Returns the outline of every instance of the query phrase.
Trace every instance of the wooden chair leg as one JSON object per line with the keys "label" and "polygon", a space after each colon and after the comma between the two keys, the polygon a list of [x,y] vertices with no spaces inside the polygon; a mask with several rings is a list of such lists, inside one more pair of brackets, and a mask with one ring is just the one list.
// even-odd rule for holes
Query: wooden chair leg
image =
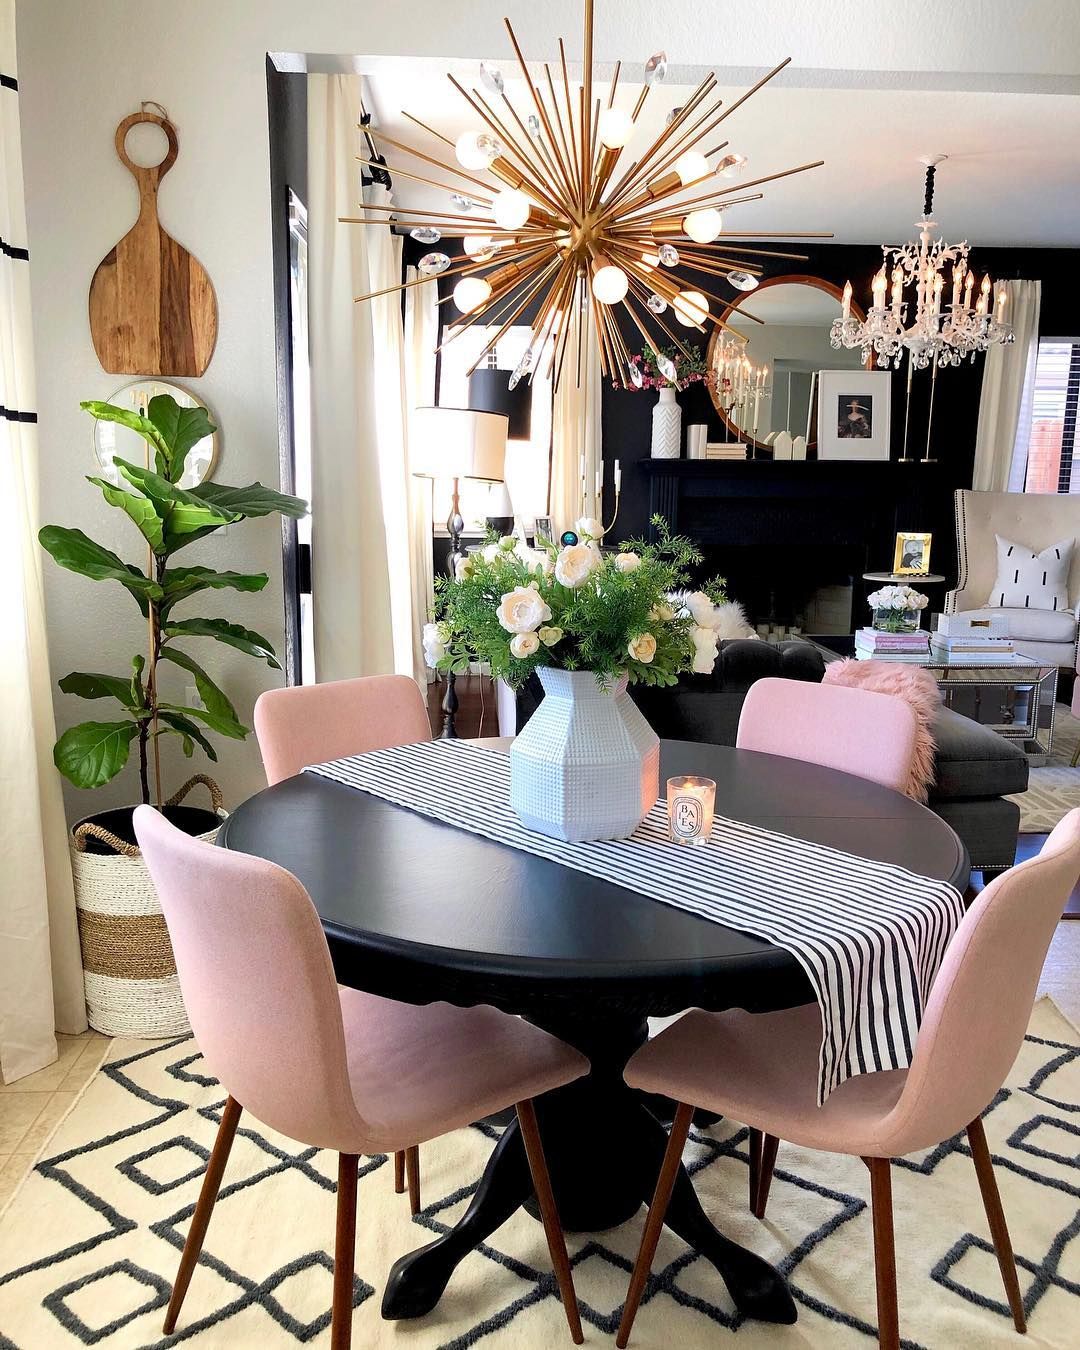
{"label": "wooden chair leg", "polygon": [[418,1146],[413,1146],[405,1150],[405,1165],[408,1181],[408,1188],[411,1214],[415,1216],[419,1214],[421,1209],[420,1180],[420,1163]]}
{"label": "wooden chair leg", "polygon": [[357,1201],[358,1155],[339,1154],[331,1332],[330,1350],[348,1350],[351,1344]]}
{"label": "wooden chair leg", "polygon": [[406,1160],[404,1151],[398,1151],[393,1154],[394,1166],[394,1189],[396,1194],[402,1194],[405,1190],[405,1182]]}
{"label": "wooden chair leg", "polygon": [[967,1134],[988,1222],[1003,1282],[1017,1332],[1026,1333],[1026,1319],[1013,1252],[990,1153],[981,1119],[977,1118],[967,1126]]}
{"label": "wooden chair leg", "polygon": [[763,1139],[758,1184],[752,1205],[752,1213],[760,1220],[764,1219],[779,1142],[778,1137],[765,1133]]}
{"label": "wooden chair leg", "polygon": [[616,1339],[618,1350],[625,1350],[649,1275],[679,1169],[684,1148],[694,1113],[694,1106],[679,1103],[652,1200],[649,1205],[647,1219],[638,1255],[625,1302],[623,1313]]}
{"label": "wooden chair leg", "polygon": [[230,1095],[226,1101],[185,1243],[162,1330],[167,1335],[173,1332],[185,1296],[201,1252],[205,1236],[243,1109]]}
{"label": "wooden chair leg", "polygon": [[516,1109],[532,1180],[566,1317],[574,1344],[583,1344],[583,1337],[579,1311],[565,1239],[554,1198],[533,1102],[526,1100],[518,1103]]}
{"label": "wooden chair leg", "polygon": [[761,1131],[753,1127],[749,1127],[748,1136],[749,1165],[748,1172],[748,1208],[753,1212],[755,1206],[759,1183],[763,1136]]}
{"label": "wooden chair leg", "polygon": [[891,1183],[891,1161],[886,1158],[863,1158],[871,1175],[872,1205],[879,1346],[884,1350],[900,1350],[900,1346]]}

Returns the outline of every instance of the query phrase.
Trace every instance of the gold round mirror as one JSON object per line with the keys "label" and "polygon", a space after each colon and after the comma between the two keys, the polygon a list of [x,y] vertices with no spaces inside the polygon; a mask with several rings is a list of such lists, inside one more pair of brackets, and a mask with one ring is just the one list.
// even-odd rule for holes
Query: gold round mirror
{"label": "gold round mirror", "polygon": [[[816,373],[823,369],[864,368],[861,349],[833,349],[829,337],[830,325],[841,313],[842,289],[830,281],[807,275],[786,275],[764,279],[753,292],[740,295],[719,317],[733,332],[715,328],[706,351],[708,365],[718,373],[716,386],[709,391],[729,437],[757,448],[768,447],[780,432],[806,437],[808,446],[816,445]],[[853,300],[852,313],[861,320],[866,315]]]}
{"label": "gold round mirror", "polygon": [[[145,443],[138,433],[118,423],[98,419],[93,425],[94,451],[101,475],[114,483],[119,483],[119,473],[114,464],[115,457],[137,465],[143,462]],[[181,386],[157,379],[140,379],[123,386],[110,395],[109,402],[127,407],[145,416],[148,402],[157,395],[170,394],[181,407],[206,407],[203,401]],[[212,477],[217,464],[220,432],[216,431],[191,447],[186,456],[184,471],[177,485],[187,490]]]}

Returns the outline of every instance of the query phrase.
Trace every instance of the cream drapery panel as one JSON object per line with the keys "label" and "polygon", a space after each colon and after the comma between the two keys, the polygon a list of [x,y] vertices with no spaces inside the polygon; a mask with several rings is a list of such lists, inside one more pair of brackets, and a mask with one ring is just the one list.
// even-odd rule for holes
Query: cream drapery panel
{"label": "cream drapery panel", "polygon": [[[582,512],[582,464],[584,455],[585,515],[600,516],[599,506],[595,494],[595,476],[602,459],[601,420],[602,380],[597,339],[590,315],[574,305],[561,380],[554,397],[552,432],[552,462],[549,495],[549,510],[556,534],[571,527]],[[579,348],[579,324],[581,328],[581,365],[579,378],[577,355]]]}
{"label": "cream drapery panel", "polygon": [[1013,328],[1015,340],[1011,345],[993,345],[986,354],[978,419],[973,482],[973,489],[981,491],[1023,491],[1031,426],[1032,396],[1038,347],[1041,282],[1037,280],[1008,280],[997,285],[1007,292],[1006,315]]}
{"label": "cream drapery panel", "polygon": [[[405,293],[405,383],[409,433],[406,441],[410,458],[410,540],[414,608],[423,623],[428,619],[433,598],[433,551],[432,488],[430,479],[411,477],[411,464],[417,441],[414,428],[416,409],[434,406],[439,317],[437,284],[432,283],[410,287]],[[434,673],[426,666],[421,639],[421,622],[414,626],[414,665],[421,683],[430,682]],[[414,282],[419,275],[415,267],[409,266],[405,278]]]}
{"label": "cream drapery panel", "polygon": [[418,597],[415,492],[408,465],[408,375],[400,296],[397,291],[357,305],[353,297],[400,284],[402,239],[385,229],[339,223],[339,217],[363,215],[362,205],[389,205],[393,196],[377,185],[360,188],[359,77],[312,75],[308,81],[308,201],[312,440],[312,555],[316,676],[321,681],[394,671],[425,679],[418,636],[428,608]]}
{"label": "cream drapery panel", "polygon": [[0,239],[5,247],[0,252],[0,577],[0,707],[0,857],[3,861],[3,882],[0,886],[0,1081],[11,1082],[51,1063],[58,1056],[54,1030],[75,1034],[86,1029],[82,974],[61,787],[51,758],[55,731],[47,648],[40,550],[38,544],[38,464],[30,316],[30,283],[23,196],[12,0],[0,0],[0,73],[8,78],[0,88]]}

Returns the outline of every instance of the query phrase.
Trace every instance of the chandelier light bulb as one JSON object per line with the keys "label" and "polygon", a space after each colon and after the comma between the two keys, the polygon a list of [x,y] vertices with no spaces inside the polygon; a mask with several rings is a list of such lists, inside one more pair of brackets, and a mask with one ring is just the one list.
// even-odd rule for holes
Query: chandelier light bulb
{"label": "chandelier light bulb", "polygon": [[483,277],[465,276],[457,283],[453,292],[454,302],[460,312],[471,313],[486,304],[492,293],[490,284]]}
{"label": "chandelier light bulb", "polygon": [[531,201],[525,193],[516,188],[507,188],[495,195],[493,213],[497,224],[504,230],[518,230],[526,224],[531,208]]}
{"label": "chandelier light bulb", "polygon": [[466,255],[472,258],[484,260],[495,252],[495,244],[491,237],[486,235],[470,235],[463,238],[463,248]]}
{"label": "chandelier light bulb", "polygon": [[606,305],[616,304],[625,297],[628,287],[628,278],[622,268],[609,264],[598,268],[592,279],[592,292],[597,301]]}
{"label": "chandelier light bulb", "polygon": [[658,253],[645,251],[641,254],[640,265],[642,270],[648,273],[654,270],[660,265],[660,258]]}
{"label": "chandelier light bulb", "polygon": [[677,320],[686,327],[701,326],[709,315],[708,301],[702,293],[695,291],[680,291],[673,301],[673,309]]}
{"label": "chandelier light bulb", "polygon": [[683,187],[688,187],[704,179],[710,172],[709,166],[705,156],[696,151],[688,150],[676,161],[674,168],[679,177]]}
{"label": "chandelier light bulb", "polygon": [[620,149],[625,145],[633,130],[633,122],[629,114],[621,108],[611,107],[601,111],[598,123],[598,136],[603,145],[610,149]]}
{"label": "chandelier light bulb", "polygon": [[721,211],[711,208],[689,213],[683,220],[684,231],[691,239],[700,244],[712,243],[721,233],[723,226]]}
{"label": "chandelier light bulb", "polygon": [[462,167],[471,170],[487,169],[498,151],[497,143],[488,133],[469,131],[459,135],[455,144],[455,156]]}

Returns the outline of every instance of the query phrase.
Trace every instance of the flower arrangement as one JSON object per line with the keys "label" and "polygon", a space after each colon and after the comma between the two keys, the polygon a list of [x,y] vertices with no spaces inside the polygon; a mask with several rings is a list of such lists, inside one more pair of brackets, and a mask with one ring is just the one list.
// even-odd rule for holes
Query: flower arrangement
{"label": "flower arrangement", "polygon": [[867,601],[873,612],[873,626],[881,631],[899,632],[914,631],[918,626],[918,615],[928,605],[928,597],[906,585],[887,585],[869,595]]}
{"label": "flower arrangement", "polygon": [[576,542],[530,549],[511,535],[489,543],[480,553],[458,560],[456,576],[436,579],[435,620],[424,627],[423,642],[428,665],[447,672],[464,673],[474,661],[488,663],[492,675],[517,689],[538,666],[594,672],[602,683],[626,674],[628,681],[661,686],[674,685],[683,671],[711,672],[717,655],[717,632],[708,624],[716,605],[726,602],[723,579],[714,579],[700,591],[684,593],[692,567],[703,557],[689,539],[671,536],[663,517],[655,516],[656,544],[634,539],[620,544],[618,553],[601,553],[602,525],[586,517],[576,523]]}
{"label": "flower arrangement", "polygon": [[[706,363],[703,353],[691,346],[689,353],[676,346],[655,349],[646,344],[641,353],[631,357],[633,385],[635,389],[659,389],[667,387],[682,389],[695,382],[704,382],[709,389],[716,388],[716,371]],[[642,383],[636,382],[639,374]],[[623,387],[616,383],[615,388]]]}

